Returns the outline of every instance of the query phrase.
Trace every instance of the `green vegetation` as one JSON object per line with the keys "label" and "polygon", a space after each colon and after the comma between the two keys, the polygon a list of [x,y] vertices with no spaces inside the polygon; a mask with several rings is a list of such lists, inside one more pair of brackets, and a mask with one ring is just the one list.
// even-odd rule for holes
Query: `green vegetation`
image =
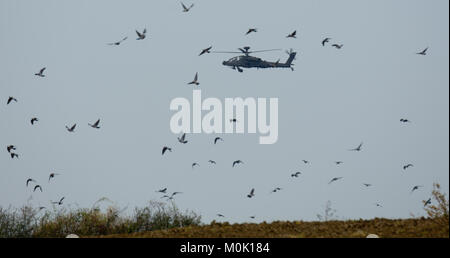
{"label": "green vegetation", "polygon": [[133,215],[129,216],[123,216],[121,211],[116,207],[111,207],[107,208],[106,212],[102,212],[98,206],[95,206],[90,209],[79,209],[69,210],[65,209],[50,211],[43,211],[29,206],[25,206],[19,209],[10,208],[6,209],[0,208],[0,237],[4,238],[45,237],[64,237],[71,233],[83,236],[93,236],[115,234],[124,234],[182,227],[200,224],[201,217],[193,212],[181,212],[174,204],[170,205],[157,202],[150,202],[148,206],[143,208],[135,208]]}

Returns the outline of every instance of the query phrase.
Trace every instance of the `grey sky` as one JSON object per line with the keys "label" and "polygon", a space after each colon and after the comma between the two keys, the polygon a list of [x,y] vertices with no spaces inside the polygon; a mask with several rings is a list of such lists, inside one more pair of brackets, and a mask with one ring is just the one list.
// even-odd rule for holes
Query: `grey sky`
{"label": "grey sky", "polygon": [[[391,0],[225,1],[183,1],[196,4],[190,12],[182,14],[180,1],[44,1],[0,0],[0,148],[0,206],[22,206],[33,192],[25,187],[25,180],[31,176],[42,185],[44,192],[33,194],[32,204],[49,206],[49,201],[65,196],[67,204],[89,207],[103,195],[123,206],[144,206],[148,200],[160,200],[156,190],[163,187],[184,193],[176,197],[176,205],[199,212],[207,223],[220,212],[233,222],[249,221],[248,216],[255,215],[258,220],[314,220],[329,199],[341,218],[408,217],[412,213],[423,216],[422,201],[430,196],[432,182],[439,182],[447,194],[449,187],[449,111],[449,66],[448,1]],[[258,135],[223,135],[224,142],[213,146],[214,135],[188,135],[189,144],[180,145],[168,127],[172,113],[169,109],[170,101],[176,97],[192,98],[192,88],[186,85],[193,77],[198,72],[203,97],[279,97],[279,141],[273,145],[258,145]],[[211,45],[216,50],[232,50],[249,44],[254,50],[273,48],[298,50],[294,73],[288,69],[246,70],[241,74],[220,64],[234,55],[210,54],[198,57],[200,50]],[[258,54],[265,60],[287,59],[287,55],[281,51]],[[334,42],[345,44],[341,50],[321,46],[321,39],[332,37]],[[20,158],[13,161],[5,150],[8,144],[16,145]],[[148,29],[146,40],[137,41],[134,30]],[[105,45],[125,37],[130,37],[119,48]],[[48,174],[53,171],[63,174],[48,185]],[[47,77],[39,78],[32,75],[45,65]],[[174,152],[161,157],[163,145],[173,146]],[[64,125],[78,124],[75,134],[67,133]],[[357,153],[346,151],[362,142],[364,151]],[[100,131],[86,125],[102,118]],[[239,158],[246,163],[232,170],[231,163]],[[19,102],[6,106],[7,96],[15,96]],[[429,46],[428,56],[420,56],[413,54]],[[259,28],[257,33],[244,36],[249,27]],[[404,173],[402,165],[412,162],[415,166]],[[256,189],[254,199],[245,198],[252,187]],[[328,185],[330,178],[342,176],[343,180]],[[410,194],[413,185],[425,185],[422,189]],[[297,170],[304,174],[292,180],[290,174]],[[298,39],[284,38],[296,29]],[[400,118],[409,118],[414,123],[401,125]],[[284,189],[276,194],[269,194],[270,190],[278,186]],[[40,119],[35,127],[29,121],[34,115]],[[208,166],[208,159],[217,160],[217,167]],[[192,162],[199,162],[201,167],[191,170]],[[365,190],[361,183],[372,183],[373,187]],[[339,168],[333,164],[336,160],[345,161]],[[311,165],[303,165],[302,159],[311,160]],[[383,208],[375,207],[374,202],[382,203]]]}

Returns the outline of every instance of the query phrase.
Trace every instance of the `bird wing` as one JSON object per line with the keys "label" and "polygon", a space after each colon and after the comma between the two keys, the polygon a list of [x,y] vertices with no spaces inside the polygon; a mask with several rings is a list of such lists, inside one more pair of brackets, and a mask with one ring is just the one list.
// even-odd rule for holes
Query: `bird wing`
{"label": "bird wing", "polygon": [[183,11],[188,11],[188,8],[181,2],[182,8],[185,10]]}
{"label": "bird wing", "polygon": [[40,70],[40,74],[42,74],[46,69],[46,67],[45,67]]}
{"label": "bird wing", "polygon": [[140,37],[141,39],[142,35],[139,31],[137,31],[136,29],[136,32],[139,38]]}

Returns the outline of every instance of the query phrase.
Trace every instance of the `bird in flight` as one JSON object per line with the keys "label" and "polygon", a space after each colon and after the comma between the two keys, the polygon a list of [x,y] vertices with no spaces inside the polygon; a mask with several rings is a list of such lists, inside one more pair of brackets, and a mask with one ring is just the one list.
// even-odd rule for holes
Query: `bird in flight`
{"label": "bird in flight", "polygon": [[428,47],[426,48],[420,52],[416,53],[418,55],[427,55]]}
{"label": "bird in flight", "polygon": [[172,149],[170,147],[164,146],[162,150],[162,155],[164,155],[166,151],[168,151],[172,152]]}
{"label": "bird in flight", "polygon": [[201,166],[197,163],[195,161],[191,166],[193,170],[195,166]]}
{"label": "bird in flight", "polygon": [[405,123],[410,123],[411,121],[407,119],[402,119],[404,118],[400,119],[400,122]]}
{"label": "bird in flight", "polygon": [[302,173],[300,172],[296,172],[292,174],[291,173],[291,177],[297,177]]}
{"label": "bird in flight", "polygon": [[38,121],[38,118],[34,117],[30,120],[30,121],[33,126],[34,124],[34,123]]}
{"label": "bird in flight", "polygon": [[424,187],[421,185],[417,185],[413,187],[411,191],[411,193],[412,193],[417,190],[421,187]]}
{"label": "bird in flight", "polygon": [[44,67],[37,73],[35,73],[35,75],[41,77],[45,77],[45,75],[43,74],[46,69],[46,67]]}
{"label": "bird in flight", "polygon": [[255,196],[255,192],[254,194],[255,190],[253,187],[250,192],[247,196],[249,198],[251,198]]}
{"label": "bird in flight", "polygon": [[212,160],[207,161],[211,164],[212,164],[216,165],[216,161]]}
{"label": "bird in flight", "polygon": [[118,46],[126,40],[129,38],[127,37],[125,37],[121,40],[116,42],[110,43],[107,44],[109,45]]}
{"label": "bird in flight", "polygon": [[339,165],[343,164],[343,161],[335,161],[336,166],[337,165]]}
{"label": "bird in flight", "polygon": [[327,44],[331,39],[332,38],[327,38],[329,37],[325,38],[322,42],[322,46],[325,46],[326,42]]}
{"label": "bird in flight", "polygon": [[247,35],[253,32],[257,32],[257,29],[255,28],[251,28],[247,31],[246,35]]}
{"label": "bird in flight", "polygon": [[255,219],[255,216],[250,216],[251,219]]}
{"label": "bird in flight", "polygon": [[146,33],[147,31],[145,27],[142,33],[141,33],[137,30],[136,29],[136,33],[138,36],[137,40],[142,40],[146,38]]}
{"label": "bird in flight", "polygon": [[278,191],[282,190],[282,188],[278,187],[277,187],[270,192],[272,193],[276,193]]}
{"label": "bird in flight", "polygon": [[53,204],[62,205],[63,203],[63,199],[64,201],[65,197],[63,197],[57,202],[52,202]]}
{"label": "bird in flight", "polygon": [[431,204],[431,198],[430,198],[426,201],[424,201],[424,207]]}
{"label": "bird in flight", "polygon": [[364,183],[363,185],[366,187],[368,187],[372,186],[372,184]]}
{"label": "bird in flight", "polygon": [[191,84],[199,85],[200,83],[198,81],[198,73],[196,73],[193,81],[189,82],[188,85],[193,85]]}
{"label": "bird in flight", "polygon": [[344,177],[336,177],[332,179],[331,179],[329,183],[327,184],[330,184],[343,178]]}
{"label": "bird in flight", "polygon": [[174,196],[178,194],[182,194],[182,192],[173,192],[169,198],[169,199],[173,199]]}
{"label": "bird in flight", "polygon": [[296,33],[298,32],[295,31],[286,36],[288,38],[296,38]]}
{"label": "bird in flight", "polygon": [[93,124],[88,123],[88,125],[92,127],[92,128],[99,129],[100,129],[99,125],[100,123],[100,119],[99,119]]}
{"label": "bird in flight", "polygon": [[26,186],[28,187],[29,183],[32,182],[36,182],[34,179],[30,178],[28,178],[26,182]]}
{"label": "bird in flight", "polygon": [[12,101],[17,102],[17,99],[11,96],[10,96],[7,101],[7,105],[9,105]]}
{"label": "bird in flight", "polygon": [[11,150],[16,150],[16,147],[13,145],[9,145],[8,147],[7,145],[7,149],[8,153],[11,153]]}
{"label": "bird in flight", "polygon": [[340,49],[345,45],[341,44],[333,44],[332,47],[335,47],[336,49]]}
{"label": "bird in flight", "polygon": [[376,206],[382,208],[383,206],[381,204],[377,203],[375,203]]}
{"label": "bird in flight", "polygon": [[19,158],[19,155],[15,153],[11,152],[10,154],[12,159],[17,158]]}
{"label": "bird in flight", "polygon": [[311,163],[307,160],[302,160],[304,164],[308,164]]}
{"label": "bird in flight", "polygon": [[49,181],[57,175],[61,175],[57,173],[50,173],[48,181],[51,182]]}
{"label": "bird in flight", "polygon": [[212,46],[211,46],[207,48],[202,50],[200,54],[198,55],[200,56],[206,53],[210,53],[210,51],[212,48]]}
{"label": "bird in flight", "polygon": [[37,191],[35,190],[39,188],[42,193],[42,187],[40,185],[36,185],[33,190],[33,192]]}
{"label": "bird in flight", "polygon": [[362,149],[362,147],[363,143],[361,142],[359,146],[353,149],[348,150],[350,151],[361,151]]}
{"label": "bird in flight", "polygon": [[167,189],[168,188],[165,188],[161,189],[155,192],[163,193],[166,193]]}
{"label": "bird in flight", "polygon": [[233,118],[229,120],[231,121],[229,122],[233,123],[237,123],[237,119],[235,118]]}
{"label": "bird in flight", "polygon": [[216,215],[219,217],[225,217],[225,216],[219,213],[219,214]]}
{"label": "bird in flight", "polygon": [[66,126],[67,131],[70,132],[74,132],[75,128],[76,128],[76,124],[75,124],[71,127]]}
{"label": "bird in flight", "polygon": [[214,140],[214,144],[218,144],[216,143],[220,140],[221,141],[225,141],[220,137],[216,137]]}
{"label": "bird in flight", "polygon": [[183,144],[185,144],[189,142],[186,140],[185,139],[186,133],[182,133],[184,134],[180,137],[177,137],[178,141]]}
{"label": "bird in flight", "polygon": [[184,5],[185,4],[181,2],[182,8],[183,8],[183,12],[189,12],[190,10],[194,5],[195,4],[191,4],[189,7],[189,8]]}
{"label": "bird in flight", "polygon": [[408,164],[403,166],[403,170],[405,170],[411,167],[415,167],[414,166],[413,164]]}
{"label": "bird in flight", "polygon": [[243,161],[239,160],[237,160],[233,162],[232,167],[236,167],[234,166],[238,164],[243,164]]}

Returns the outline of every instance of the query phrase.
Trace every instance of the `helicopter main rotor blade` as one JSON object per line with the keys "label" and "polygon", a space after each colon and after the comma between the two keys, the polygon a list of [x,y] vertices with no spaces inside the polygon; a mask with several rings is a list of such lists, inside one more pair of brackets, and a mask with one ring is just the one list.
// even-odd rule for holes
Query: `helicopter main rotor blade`
{"label": "helicopter main rotor blade", "polygon": [[242,52],[238,52],[228,51],[211,51],[211,53],[227,53],[238,54],[242,54]]}
{"label": "helicopter main rotor blade", "polygon": [[283,49],[267,49],[269,50],[264,50],[254,51],[250,51],[247,53],[255,53],[264,52],[275,51],[279,51]]}

